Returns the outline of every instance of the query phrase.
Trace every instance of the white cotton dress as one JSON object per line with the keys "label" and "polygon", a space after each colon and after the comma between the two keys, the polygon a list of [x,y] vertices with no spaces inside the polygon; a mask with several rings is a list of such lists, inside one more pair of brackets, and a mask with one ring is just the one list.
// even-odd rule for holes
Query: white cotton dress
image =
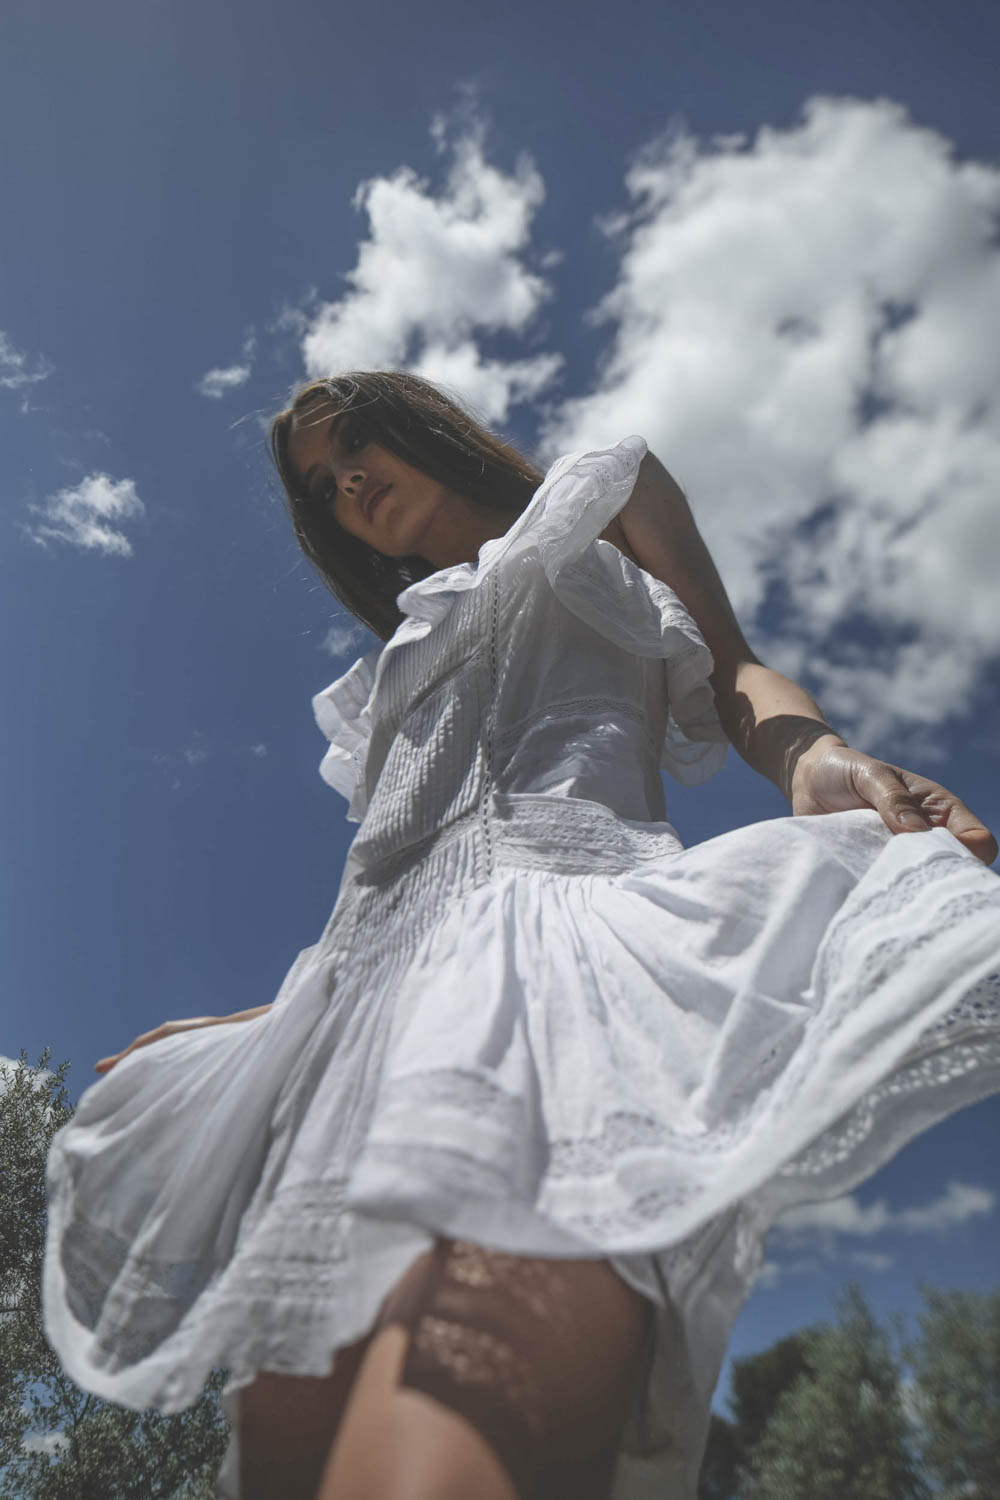
{"label": "white cotton dress", "polygon": [[[175,1412],[194,1402],[213,1366],[231,1370],[223,1404],[235,1430],[238,1389],[261,1370],[325,1376],[339,1347],[361,1338],[406,1267],[441,1234],[532,1257],[604,1257],[656,1306],[654,1332],[616,1461],[614,1500],[693,1500],[716,1376],[729,1332],[760,1267],[767,1228],[786,1206],[846,1192],[936,1120],[1000,1087],[1000,880],[944,829],[894,837],[874,810],[762,821],[685,849],[666,817],[661,767],[689,786],[720,768],[727,749],[710,685],[711,655],[676,593],[598,538],[629,497],[646,444],[630,437],[613,448],[562,457],[504,536],[400,593],[404,623],[314,701],[330,746],[321,769],[359,823],[331,920],[315,945],[299,954],[266,1017],[174,1035],[133,1053],[87,1090],[51,1148],[44,1302],[47,1336],[81,1387],[129,1407]],[[220,1477],[220,1495],[239,1497],[235,1434]]]}

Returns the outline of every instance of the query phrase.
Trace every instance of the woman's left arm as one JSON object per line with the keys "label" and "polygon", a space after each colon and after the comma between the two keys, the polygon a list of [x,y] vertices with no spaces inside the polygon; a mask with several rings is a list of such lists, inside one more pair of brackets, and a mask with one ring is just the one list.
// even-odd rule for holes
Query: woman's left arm
{"label": "woman's left arm", "polygon": [[774,782],[791,803],[793,815],[807,815],[867,807],[875,808],[895,834],[943,825],[988,865],[998,856],[998,842],[959,798],[933,781],[850,748],[825,719],[816,702],[796,683],[760,662],[745,639],[716,568],[679,486],[651,453],[644,457],[632,495],[617,518],[634,561],[673,589],[692,616],[714,657],[711,681],[722,726],[744,761]]}

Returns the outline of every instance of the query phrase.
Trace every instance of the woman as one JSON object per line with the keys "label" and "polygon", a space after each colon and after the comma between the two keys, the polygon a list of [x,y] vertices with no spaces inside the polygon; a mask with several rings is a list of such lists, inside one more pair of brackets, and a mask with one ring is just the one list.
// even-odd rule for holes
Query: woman
{"label": "woman", "polygon": [[[359,823],[328,928],[295,962],[274,1004],[232,1016],[166,1023],[110,1059],[53,1146],[45,1292],[48,1335],[79,1384],[129,1406],[177,1410],[193,1402],[212,1366],[230,1368],[224,1403],[233,1428],[220,1493],[249,1500],[280,1495],[322,1500],[693,1498],[713,1390],[730,1328],[759,1268],[766,1231],[784,1207],[848,1191],[934,1120],[998,1087],[1000,902],[995,840],[952,792],[848,747],[808,695],[750,651],[681,491],[640,439],[558,460],[545,477],[426,382],[402,373],[366,373],[310,384],[273,423],[272,444],[300,543],[342,602],[382,640],[314,701],[330,746],[321,769]],[[666,819],[660,768],[693,785],[721,766],[728,742],[787,795],[793,815],[745,827],[685,850]]]}

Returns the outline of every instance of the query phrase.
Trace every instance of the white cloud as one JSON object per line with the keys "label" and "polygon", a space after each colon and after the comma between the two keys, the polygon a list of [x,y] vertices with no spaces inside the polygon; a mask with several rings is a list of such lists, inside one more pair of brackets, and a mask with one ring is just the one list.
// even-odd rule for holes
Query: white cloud
{"label": "white cloud", "polygon": [[252,372],[252,367],[248,362],[209,370],[197,383],[196,388],[200,394],[212,399],[220,399],[229,392],[245,384]]}
{"label": "white cloud", "polygon": [[57,1453],[69,1445],[70,1439],[64,1432],[51,1432],[49,1433],[34,1433],[27,1436],[22,1443],[22,1450],[29,1452],[38,1452],[52,1455]]}
{"label": "white cloud", "polygon": [[990,1189],[953,1180],[938,1197],[918,1206],[893,1210],[883,1198],[862,1207],[854,1195],[801,1206],[783,1214],[774,1226],[768,1241],[772,1256],[766,1260],[757,1279],[758,1287],[773,1288],[788,1275],[817,1274],[842,1259],[873,1272],[889,1270],[895,1263],[895,1255],[880,1249],[851,1247],[850,1240],[868,1240],[891,1233],[908,1235],[933,1233],[944,1234],[958,1226],[994,1213],[997,1195]]}
{"label": "white cloud", "polygon": [[249,746],[250,754],[256,758],[261,759],[265,758],[268,754],[268,746],[260,741]]}
{"label": "white cloud", "polygon": [[[24,1065],[19,1058],[14,1058],[0,1054],[0,1092],[11,1084],[13,1078],[23,1067],[26,1072],[31,1068],[30,1064]],[[36,1081],[36,1087],[43,1088],[48,1079],[54,1076],[52,1069],[43,1068],[38,1071]]]}
{"label": "white cloud", "polygon": [[774,1231],[785,1239],[799,1239],[807,1232],[814,1231],[822,1233],[866,1237],[885,1232],[891,1224],[892,1215],[885,1200],[881,1199],[863,1208],[852,1194],[828,1201],[804,1205],[782,1215]]}
{"label": "white cloud", "polygon": [[339,620],[330,626],[322,642],[322,648],[335,658],[340,658],[350,655],[360,655],[376,643],[376,636],[358,623],[350,620]]}
{"label": "white cloud", "polygon": [[[453,390],[491,421],[502,422],[512,404],[534,399],[550,384],[563,364],[559,355],[540,353],[509,359],[484,357],[476,338],[483,334],[525,335],[550,292],[546,279],[526,263],[532,219],[544,196],[543,180],[527,157],[508,175],[485,161],[481,127],[467,123],[451,145],[452,162],[440,192],[407,167],[360,184],[353,203],[368,216],[368,235],[359,245],[356,267],[345,277],[351,289],[337,301],[323,303],[311,312],[301,342],[308,375],[316,377],[357,368],[405,367]],[[437,120],[432,128],[439,147],[445,146],[445,127]]]}
{"label": "white cloud", "polygon": [[756,1286],[770,1289],[777,1285],[780,1280],[789,1276],[816,1275],[824,1271],[825,1267],[821,1258],[815,1254],[791,1259],[785,1258],[779,1261],[771,1259],[764,1262],[757,1276]]}
{"label": "white cloud", "polygon": [[[678,129],[648,148],[627,173],[631,207],[603,226],[621,251],[617,281],[593,316],[611,329],[610,345],[592,389],[551,409],[543,438],[547,453],[587,447],[640,431],[685,486],[739,613],[764,658],[795,678],[812,669],[822,707],[856,742],[878,747],[890,733],[925,729],[971,707],[984,664],[1000,655],[1000,613],[994,605],[1000,541],[995,515],[1000,473],[1000,341],[985,332],[1000,323],[1000,252],[994,226],[1000,203],[1000,170],[983,163],[957,160],[945,137],[916,125],[892,102],[816,98],[795,126],[702,144]],[[754,616],[774,583],[785,590],[786,619],[773,646],[753,632]],[[851,642],[844,626],[860,620],[885,643],[871,651]]]}
{"label": "white cloud", "polygon": [[114,480],[105,473],[94,473],[87,476],[75,486],[60,490],[40,503],[28,507],[42,519],[24,528],[33,539],[44,546],[50,541],[63,541],[82,549],[124,556],[131,556],[132,546],[120,528],[121,523],[141,516],[145,509],[137,494],[134,480]]}
{"label": "white cloud", "polygon": [[996,1205],[996,1195],[992,1190],[952,1180],[942,1196],[926,1205],[901,1211],[898,1217],[898,1225],[905,1233],[917,1233],[943,1231],[974,1218],[991,1215]]}
{"label": "white cloud", "polygon": [[193,730],[186,743],[177,751],[161,751],[153,754],[152,763],[169,779],[171,791],[178,791],[182,784],[182,778],[187,772],[204,764],[210,758],[211,748],[202,731]]}
{"label": "white cloud", "polygon": [[208,749],[200,735],[195,735],[186,747],[181,751],[181,756],[187,766],[198,766],[206,761],[209,753]]}
{"label": "white cloud", "polygon": [[13,390],[44,380],[52,373],[52,369],[43,361],[32,362],[28,356],[14,348],[5,334],[0,329],[0,387]]}
{"label": "white cloud", "polygon": [[853,1194],[828,1201],[802,1205],[782,1215],[773,1230],[777,1243],[797,1246],[817,1241],[830,1247],[836,1236],[866,1238],[891,1232],[911,1234],[947,1231],[974,1218],[992,1215],[996,1205],[996,1194],[989,1189],[952,1180],[938,1197],[916,1207],[894,1210],[881,1198],[863,1207]]}
{"label": "white cloud", "polygon": [[860,1265],[867,1269],[875,1271],[881,1271],[889,1269],[895,1264],[895,1257],[884,1252],[852,1251],[849,1258],[852,1262]]}
{"label": "white cloud", "polygon": [[983,335],[1000,317],[1000,170],[990,163],[959,160],[945,136],[915,124],[902,107],[884,99],[813,98],[793,125],[702,142],[678,128],[646,147],[626,174],[628,207],[602,222],[619,261],[611,289],[590,316],[609,338],[592,382],[576,397],[553,394],[563,360],[536,341],[561,252],[531,242],[545,185],[527,157],[508,173],[487,161],[473,97],[455,125],[436,119],[431,129],[448,171],[436,185],[406,167],[361,183],[354,199],[366,222],[343,297],[285,310],[279,324],[299,338],[308,375],[382,366],[410,368],[445,386],[497,424],[517,402],[534,402],[542,412],[541,448],[546,457],[642,432],[686,488],[744,626],[765,661],[809,686],[834,724],[854,743],[884,755],[937,755],[947,743],[946,720],[974,708],[987,665],[1000,657],[1000,613],[994,606],[1000,535],[993,516],[1000,475],[1000,341]]}

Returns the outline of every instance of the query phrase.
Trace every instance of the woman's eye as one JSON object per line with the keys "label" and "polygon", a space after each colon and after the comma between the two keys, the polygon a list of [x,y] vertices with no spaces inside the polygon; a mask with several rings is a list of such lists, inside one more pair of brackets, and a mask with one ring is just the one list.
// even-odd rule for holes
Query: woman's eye
{"label": "woman's eye", "polygon": [[343,425],[340,433],[342,450],[347,454],[354,454],[366,445],[368,435],[364,424],[360,419],[351,417]]}

